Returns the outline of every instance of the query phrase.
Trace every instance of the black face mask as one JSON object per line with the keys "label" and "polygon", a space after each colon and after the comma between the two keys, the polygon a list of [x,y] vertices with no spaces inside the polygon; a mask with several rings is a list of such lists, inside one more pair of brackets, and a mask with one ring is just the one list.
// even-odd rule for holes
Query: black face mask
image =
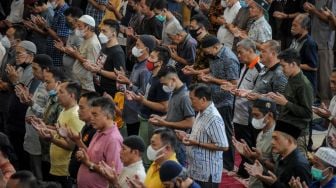
{"label": "black face mask", "polygon": [[197,36],[200,34],[196,33],[201,29],[199,28],[197,29],[189,29],[189,34],[195,39],[197,39]]}

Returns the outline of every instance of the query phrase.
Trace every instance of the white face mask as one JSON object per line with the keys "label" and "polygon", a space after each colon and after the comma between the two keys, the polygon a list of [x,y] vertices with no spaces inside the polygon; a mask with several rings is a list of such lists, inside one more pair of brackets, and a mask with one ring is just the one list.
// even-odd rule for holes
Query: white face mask
{"label": "white face mask", "polygon": [[75,29],[75,35],[82,38],[84,37],[84,31],[83,30]]}
{"label": "white face mask", "polygon": [[252,125],[254,128],[259,130],[264,128],[266,125],[264,122],[266,116],[263,116],[265,117],[259,119],[253,118],[252,119]]}
{"label": "white face mask", "polygon": [[101,33],[100,33],[98,37],[99,37],[99,39],[103,45],[104,44],[107,43],[109,40],[107,36],[105,34]]}
{"label": "white face mask", "polygon": [[174,91],[174,87],[170,86],[163,85],[162,87],[163,91],[167,92],[165,93],[170,93]]}
{"label": "white face mask", "polygon": [[143,55],[143,49],[140,49],[135,46],[132,48],[132,55],[136,57],[141,57],[139,56]]}
{"label": "white face mask", "polygon": [[164,146],[157,150],[153,149],[153,148],[150,144],[147,149],[147,158],[152,161],[154,161],[162,156],[162,155],[157,156],[159,152],[163,150],[166,146]]}
{"label": "white face mask", "polygon": [[11,44],[7,36],[5,36],[0,40],[2,41],[0,41],[5,48],[8,49],[11,47]]}

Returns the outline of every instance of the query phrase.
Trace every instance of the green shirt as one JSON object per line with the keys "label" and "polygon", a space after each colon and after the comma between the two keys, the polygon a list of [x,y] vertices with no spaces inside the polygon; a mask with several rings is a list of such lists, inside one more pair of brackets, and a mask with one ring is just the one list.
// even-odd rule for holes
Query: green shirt
{"label": "green shirt", "polygon": [[292,124],[296,126],[302,130],[301,136],[308,134],[308,127],[309,123],[312,119],[312,112],[313,94],[313,90],[311,84],[304,74],[300,71],[296,76],[288,78],[288,82],[284,92],[284,95],[288,101],[287,105],[282,106],[281,109],[279,119]]}

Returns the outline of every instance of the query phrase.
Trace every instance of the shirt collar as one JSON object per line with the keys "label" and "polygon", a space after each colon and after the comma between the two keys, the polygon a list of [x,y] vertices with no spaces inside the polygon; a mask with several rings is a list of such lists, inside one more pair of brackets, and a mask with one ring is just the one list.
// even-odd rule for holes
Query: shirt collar
{"label": "shirt collar", "polygon": [[142,165],[143,161],[141,160],[140,160],[136,162],[124,167],[125,168],[131,168]]}
{"label": "shirt collar", "polygon": [[101,131],[97,130],[97,133],[100,134],[107,135],[105,134],[110,134],[110,133],[114,132],[117,127],[116,123],[113,123],[113,126],[103,131]]}
{"label": "shirt collar", "polygon": [[187,86],[183,84],[182,86],[175,91],[173,91],[173,94],[177,94],[182,91],[188,89],[185,87]]}
{"label": "shirt collar", "polygon": [[248,67],[250,69],[251,69],[255,68],[256,64],[260,61],[260,57],[258,55],[256,58],[251,61]]}
{"label": "shirt collar", "polygon": [[287,156],[283,159],[282,160],[281,158],[279,163],[283,164],[287,164],[291,162],[289,161],[292,161],[294,157],[295,158],[298,154],[298,152],[300,152],[297,148],[294,150]]}
{"label": "shirt collar", "polygon": [[205,115],[209,114],[213,112],[214,104],[212,101],[204,111],[199,114],[201,115]]}

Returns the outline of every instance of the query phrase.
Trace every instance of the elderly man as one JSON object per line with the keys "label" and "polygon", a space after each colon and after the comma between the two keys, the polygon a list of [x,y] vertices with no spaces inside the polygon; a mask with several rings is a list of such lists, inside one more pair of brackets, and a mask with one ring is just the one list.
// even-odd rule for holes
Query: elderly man
{"label": "elderly man", "polygon": [[[313,179],[317,181],[314,181],[310,186],[309,184],[309,188],[317,188],[321,187],[326,188],[331,188],[336,187],[336,177],[334,176],[336,164],[336,151],[330,148],[324,147],[320,147],[314,155],[313,160],[313,165],[311,169],[311,172]],[[307,187],[307,183],[303,181],[302,183],[300,179],[301,178],[296,178],[292,177],[291,182],[290,180],[289,184],[292,188],[296,188]]]}

